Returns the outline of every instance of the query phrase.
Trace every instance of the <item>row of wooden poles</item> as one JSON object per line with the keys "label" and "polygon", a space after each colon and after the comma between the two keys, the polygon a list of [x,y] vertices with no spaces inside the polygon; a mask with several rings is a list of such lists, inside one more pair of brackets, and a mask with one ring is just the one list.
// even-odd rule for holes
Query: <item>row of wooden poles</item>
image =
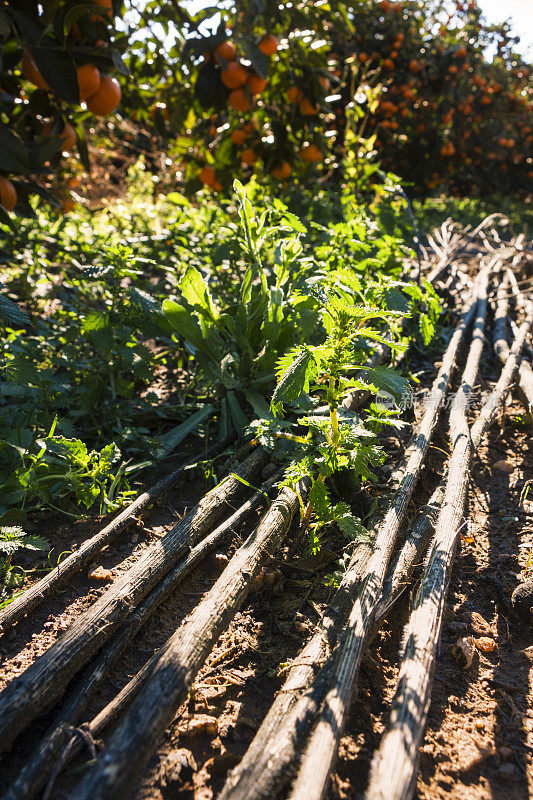
{"label": "row of wooden poles", "polygon": [[[372,767],[366,800],[410,798],[414,787],[418,752],[429,705],[432,673],[450,570],[462,522],[472,453],[497,414],[521,364],[520,356],[533,319],[533,309],[517,288],[514,294],[524,313],[510,349],[507,343],[508,296],[514,280],[497,253],[480,259],[480,269],[443,358],[428,405],[408,449],[388,508],[374,528],[372,542],[356,547],[341,582],[314,634],[287,670],[285,682],[241,763],[229,774],[219,800],[251,800],[288,794],[291,799],[317,800],[325,795],[366,647],[396,598],[411,580],[416,565],[427,551],[424,568],[404,635],[405,646],[389,723]],[[205,555],[228,539],[274,489],[278,475],[271,477],[226,520],[229,508],[240,502],[250,483],[256,482],[270,459],[259,447],[247,454],[222,483],[146,551],[59,639],[0,694],[0,751],[7,751],[20,733],[70,691],[47,732],[6,793],[5,800],[28,800],[44,789],[44,798],[51,797],[57,774],[85,745],[113,725],[114,729],[103,748],[71,793],[76,800],[127,796],[184,700],[213,646],[239,610],[265,562],[284,544],[307,487],[305,480],[294,490],[282,488],[205,597],[143,668],[91,722],[79,726],[92,697],[132,639],[158,607]],[[3,632],[48,597],[117,536],[131,518],[183,476],[190,464],[164,479],[0,614]],[[426,507],[401,544],[409,506],[462,349],[469,342],[468,355],[449,416],[450,455],[447,470]],[[501,280],[494,323],[495,350],[503,365],[499,380],[471,428],[465,413],[477,379],[486,328],[488,287],[493,274]]]}

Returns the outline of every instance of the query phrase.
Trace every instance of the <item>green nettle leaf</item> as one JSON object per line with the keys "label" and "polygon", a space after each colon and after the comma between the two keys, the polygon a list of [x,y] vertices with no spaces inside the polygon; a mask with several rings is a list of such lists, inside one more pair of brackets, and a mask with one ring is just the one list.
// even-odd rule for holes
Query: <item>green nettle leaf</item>
{"label": "green nettle leaf", "polygon": [[342,502],[337,504],[332,510],[332,515],[339,528],[345,537],[351,541],[363,537],[368,537],[368,532],[359,519],[352,514],[347,504]]}
{"label": "green nettle leaf", "polygon": [[202,332],[200,326],[195,318],[182,306],[171,300],[168,299],[163,302],[163,311],[173,329],[196,348],[201,348],[203,341]]}
{"label": "green nettle leaf", "polygon": [[384,293],[386,305],[389,309],[407,314],[410,310],[410,305],[409,301],[402,292],[394,288],[387,288]]}
{"label": "green nettle leaf", "polygon": [[298,352],[284,372],[275,389],[271,402],[271,407],[281,403],[290,403],[297,399],[303,391],[306,383],[308,366],[313,362],[313,354],[307,348],[303,348]]}
{"label": "green nettle leaf", "polygon": [[400,375],[391,368],[383,366],[379,366],[368,371],[367,376],[377,388],[392,395],[396,401],[400,401],[405,395],[410,393],[410,385],[406,378]]}
{"label": "green nettle leaf", "polygon": [[430,343],[435,333],[436,328],[433,322],[427,314],[422,314],[420,317],[419,326],[423,341],[426,346]]}
{"label": "green nettle leaf", "polygon": [[19,526],[0,526],[0,551],[8,555],[13,553],[20,549],[39,550],[46,550],[48,546],[48,542],[41,536],[26,534],[24,530]]}
{"label": "green nettle leaf", "polygon": [[308,497],[308,502],[312,505],[314,515],[318,518],[329,515],[330,507],[330,496],[327,488],[323,480],[313,480]]}
{"label": "green nettle leaf", "polygon": [[15,325],[22,326],[30,324],[30,321],[27,315],[13,302],[1,294],[0,295],[0,322],[6,325]]}

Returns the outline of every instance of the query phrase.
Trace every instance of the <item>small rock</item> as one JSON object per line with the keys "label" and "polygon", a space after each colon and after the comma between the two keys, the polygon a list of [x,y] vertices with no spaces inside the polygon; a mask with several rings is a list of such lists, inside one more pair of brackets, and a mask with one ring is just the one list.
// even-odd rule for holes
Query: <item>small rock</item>
{"label": "small rock", "polygon": [[518,585],[513,592],[511,598],[512,607],[515,612],[524,619],[526,619],[530,616],[533,606],[533,579],[531,578]]}
{"label": "small rock", "polygon": [[185,725],[180,725],[179,729],[179,733],[184,736],[195,736],[204,735],[213,737],[218,734],[218,722],[216,718],[205,714],[200,714],[186,721]]}
{"label": "small rock", "polygon": [[88,579],[93,581],[104,582],[113,582],[113,575],[111,570],[105,569],[101,566],[99,566],[88,573]]}
{"label": "small rock", "polygon": [[193,754],[188,750],[184,748],[180,748],[170,752],[163,765],[163,779],[165,785],[175,782],[181,783],[183,779],[183,772],[189,770],[193,772],[197,772],[197,766]]}
{"label": "small rock", "polygon": [[513,754],[513,750],[510,747],[506,746],[501,746],[498,750],[498,754],[500,757],[502,761],[507,761],[511,758]]}
{"label": "small rock", "polygon": [[493,469],[509,474],[513,472],[515,468],[514,464],[510,463],[509,461],[503,460],[499,460],[493,464]]}
{"label": "small rock", "polygon": [[486,653],[493,652],[496,647],[496,644],[493,638],[487,636],[483,636],[478,638],[474,639],[474,643],[476,648],[480,651]]}
{"label": "small rock", "polygon": [[456,644],[452,648],[452,653],[457,660],[461,663],[464,669],[467,669],[471,667],[476,651],[473,636],[467,636],[459,639]]}
{"label": "small rock", "polygon": [[492,635],[493,631],[489,623],[484,619],[482,615],[475,611],[472,611],[470,618],[470,622],[472,630],[475,634],[479,635],[483,635],[487,636]]}
{"label": "small rock", "polygon": [[510,779],[516,778],[518,771],[515,765],[507,761],[499,766],[497,770],[498,776],[503,778]]}

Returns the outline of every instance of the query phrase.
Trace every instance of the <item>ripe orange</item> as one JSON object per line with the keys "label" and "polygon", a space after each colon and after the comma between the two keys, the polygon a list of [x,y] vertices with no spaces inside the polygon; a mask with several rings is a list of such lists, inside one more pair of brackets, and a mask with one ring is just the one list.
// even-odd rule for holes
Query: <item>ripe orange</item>
{"label": "ripe orange", "polygon": [[363,64],[365,63],[369,60],[370,56],[365,52],[360,52],[358,55],[358,60]]}
{"label": "ripe orange", "polygon": [[24,77],[36,86],[41,89],[48,91],[51,89],[50,88],[44,79],[35,62],[31,54],[28,50],[24,50],[21,65],[21,69]]}
{"label": "ripe orange", "polygon": [[381,10],[385,13],[389,12],[391,9],[392,5],[390,1],[391,0],[381,0],[378,5]]}
{"label": "ripe orange", "polygon": [[234,109],[242,112],[249,111],[251,107],[250,101],[247,94],[243,88],[237,88],[230,92],[228,99],[228,104]]}
{"label": "ripe orange", "polygon": [[409,63],[409,70],[412,72],[418,72],[419,68],[418,62],[416,59],[412,59]]}
{"label": "ripe orange", "polygon": [[100,87],[96,93],[87,99],[87,106],[90,111],[97,116],[106,116],[113,112],[120,102],[121,96],[121,91],[119,83],[113,76],[102,75]]}
{"label": "ripe orange", "polygon": [[[71,150],[75,147],[77,139],[76,133],[73,127],[69,122],[65,122],[61,133],[55,135],[59,136],[63,139],[62,146],[62,150],[65,151]],[[41,130],[41,135],[48,137],[52,135],[52,129],[53,123],[48,121]]]}
{"label": "ripe orange", "polygon": [[242,146],[246,139],[246,132],[241,128],[236,128],[231,132],[230,137],[233,143],[238,146]]}
{"label": "ripe orange", "polygon": [[219,56],[225,60],[225,61],[230,62],[235,60],[236,51],[235,47],[232,42],[228,41],[224,41],[219,45],[215,48],[214,52],[215,56]]}
{"label": "ripe orange", "polygon": [[77,68],[77,74],[79,89],[79,96],[80,102],[86,101],[90,97],[96,93],[100,87],[101,81],[101,76],[97,67],[93,64],[87,63]]}
{"label": "ripe orange", "polygon": [[199,180],[205,185],[214,188],[215,184],[217,180],[215,170],[212,166],[205,166],[199,171],[198,176]]}
{"label": "ripe orange", "polygon": [[325,92],[329,92],[331,84],[329,79],[326,77],[321,75],[318,77],[318,81],[321,86]]}
{"label": "ripe orange", "polygon": [[69,197],[62,200],[61,205],[61,209],[63,213],[68,213],[73,210],[74,210],[77,204],[73,197]]}
{"label": "ripe orange", "polygon": [[246,135],[251,135],[254,131],[258,130],[259,126],[257,119],[254,117],[249,121],[251,122],[245,123],[242,127],[242,129]]}
{"label": "ripe orange", "polygon": [[[103,16],[111,17],[113,14],[113,5],[112,0],[92,0],[95,4],[100,6],[103,9]],[[91,19],[94,21],[102,17],[102,15],[91,15]]]}
{"label": "ripe orange", "polygon": [[388,58],[383,60],[383,66],[387,71],[393,71],[395,67],[394,66],[394,62],[392,59]]}
{"label": "ripe orange", "polygon": [[302,98],[302,94],[300,90],[297,86],[291,86],[287,91],[286,95],[289,102],[292,103],[299,102]]}
{"label": "ripe orange", "polygon": [[247,148],[242,151],[241,158],[242,163],[249,165],[253,165],[257,161],[258,157],[254,150],[251,148]]}
{"label": "ripe orange", "polygon": [[12,211],[16,205],[17,201],[17,192],[12,182],[3,176],[0,176],[0,204],[8,211]]}
{"label": "ripe orange", "polygon": [[313,105],[307,98],[303,98],[299,104],[300,113],[304,116],[313,116],[319,113],[320,109],[318,105]]}
{"label": "ripe orange", "polygon": [[269,56],[274,54],[277,52],[279,45],[279,41],[274,35],[270,34],[265,34],[261,39],[258,45],[260,51],[264,54]]}
{"label": "ripe orange", "polygon": [[287,179],[290,175],[292,171],[290,164],[286,160],[277,166],[272,169],[272,175],[275,179],[279,180],[283,180]]}
{"label": "ripe orange", "polygon": [[248,74],[244,66],[237,61],[233,61],[228,63],[227,67],[221,71],[221,79],[225,86],[230,89],[235,89],[241,87],[246,83]]}
{"label": "ripe orange", "polygon": [[261,94],[267,86],[267,80],[262,78],[256,73],[251,73],[248,78],[247,84],[252,94]]}
{"label": "ripe orange", "polygon": [[453,156],[455,153],[455,148],[452,142],[448,140],[441,148],[441,155],[446,157]]}
{"label": "ripe orange", "polygon": [[321,161],[323,157],[321,152],[319,148],[314,144],[309,144],[302,147],[300,151],[300,157],[303,161],[312,163],[316,163]]}

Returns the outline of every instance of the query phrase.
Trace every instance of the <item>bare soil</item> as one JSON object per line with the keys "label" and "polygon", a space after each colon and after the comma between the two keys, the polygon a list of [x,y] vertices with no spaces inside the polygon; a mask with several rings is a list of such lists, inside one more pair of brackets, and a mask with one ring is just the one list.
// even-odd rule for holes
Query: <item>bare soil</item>
{"label": "bare soil", "polygon": [[[417,796],[421,800],[522,800],[533,792],[533,625],[512,615],[509,597],[523,574],[529,551],[523,544],[533,540],[533,490],[524,491],[533,477],[531,425],[519,400],[513,397],[477,452],[472,468],[467,517],[450,584],[427,729],[421,752]],[[248,601],[217,644],[196,681],[187,703],[177,713],[132,800],[209,800],[219,793],[229,769],[239,761],[259,726],[283,680],[285,662],[296,655],[314,629],[331,594],[325,579],[334,569],[344,543],[333,535],[315,558],[303,547],[289,560],[287,548],[268,564],[269,586],[260,577]],[[409,592],[405,592],[367,652],[349,722],[329,792],[330,799],[363,798],[371,760],[385,726],[397,672],[403,625],[408,618]],[[85,719],[90,720],[142,666],[212,586],[254,520],[229,543],[207,559],[160,609],[136,638],[91,705]],[[91,569],[0,639],[0,689],[41,654],[108,586],[87,578]],[[201,484],[196,478],[168,493],[164,500],[110,545],[94,565],[111,571],[111,580],[128,568],[152,539],[171,527],[201,494]],[[50,714],[20,738],[5,761],[0,777],[0,790],[5,789],[46,728]],[[50,518],[45,529],[57,552],[71,548],[98,529],[99,519],[71,526]],[[430,494],[443,467],[448,444],[443,433],[437,434],[412,509],[413,513]],[[75,798],[71,788],[92,756],[89,751],[54,784],[51,798]],[[392,438],[384,442],[390,457],[380,477],[384,481],[401,450]],[[474,659],[467,667],[458,640],[474,638]],[[482,389],[491,388],[497,373],[490,360],[484,366]]]}

